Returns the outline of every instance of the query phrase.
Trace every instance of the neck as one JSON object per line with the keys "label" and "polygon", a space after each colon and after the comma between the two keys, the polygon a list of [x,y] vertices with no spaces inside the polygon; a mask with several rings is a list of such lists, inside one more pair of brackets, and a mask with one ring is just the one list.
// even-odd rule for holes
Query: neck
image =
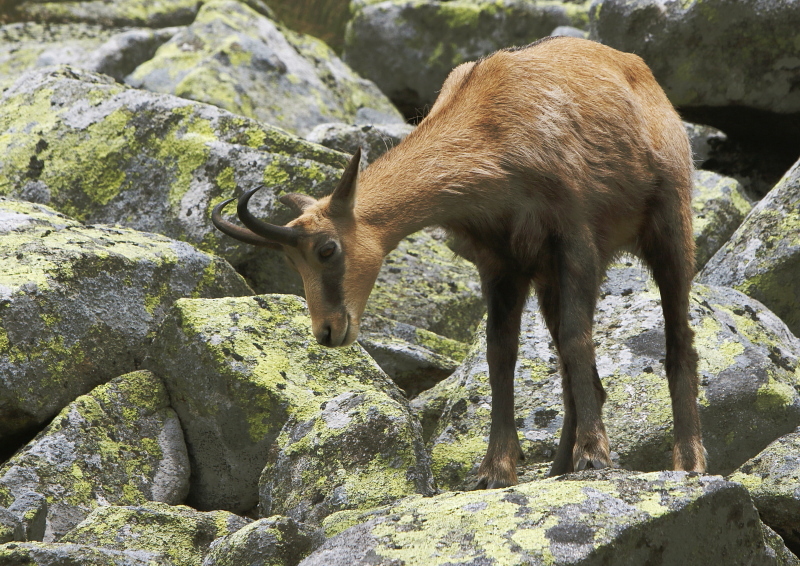
{"label": "neck", "polygon": [[485,205],[481,196],[485,194],[486,181],[499,175],[496,165],[492,165],[491,156],[471,151],[462,145],[438,141],[418,130],[411,134],[402,144],[373,163],[360,175],[356,203],[356,215],[362,221],[375,227],[380,234],[385,252],[391,251],[405,237],[430,225],[448,225],[467,215],[474,214]]}

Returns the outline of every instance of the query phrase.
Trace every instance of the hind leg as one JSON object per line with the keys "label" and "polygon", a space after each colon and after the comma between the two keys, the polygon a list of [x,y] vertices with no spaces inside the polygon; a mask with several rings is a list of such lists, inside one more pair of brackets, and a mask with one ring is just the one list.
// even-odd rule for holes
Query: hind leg
{"label": "hind leg", "polygon": [[697,404],[698,387],[697,366],[698,357],[693,345],[693,332],[689,324],[689,296],[695,261],[694,243],[691,227],[691,214],[688,203],[688,188],[681,191],[662,191],[659,195],[661,201],[651,207],[652,214],[640,240],[643,258],[649,266],[660,291],[665,322],[666,350],[665,367],[669,385],[674,421],[674,433],[673,466],[675,470],[705,472],[706,463]]}
{"label": "hind leg", "polygon": [[611,465],[608,440],[602,420],[602,407],[606,397],[596,369],[592,336],[592,325],[596,298],[599,266],[594,248],[587,240],[572,239],[560,241],[552,270],[537,287],[541,310],[556,345],[560,357],[565,414],[561,437],[550,472],[551,476],[589,468],[602,468]]}
{"label": "hind leg", "polygon": [[513,274],[506,274],[482,281],[488,305],[487,324],[487,357],[492,395],[490,439],[487,452],[480,466],[477,489],[505,487],[518,484],[516,469],[518,460],[523,457],[514,416],[514,373],[517,359],[521,318],[529,288],[529,282],[526,278]]}

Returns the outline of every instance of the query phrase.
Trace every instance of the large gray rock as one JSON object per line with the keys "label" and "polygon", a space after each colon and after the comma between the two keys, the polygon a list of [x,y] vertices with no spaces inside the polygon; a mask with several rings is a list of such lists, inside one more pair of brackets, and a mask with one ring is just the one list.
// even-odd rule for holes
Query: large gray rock
{"label": "large gray rock", "polygon": [[170,406],[167,392],[160,380],[147,371],[138,371],[112,380],[71,403],[27,446],[0,468],[0,505],[9,505],[13,500],[28,497],[30,492],[41,494],[47,499],[47,523],[44,540],[55,541],[82,520],[96,507],[117,504],[135,504],[147,501],[182,502],[189,490],[189,463],[180,423]]}
{"label": "large gray rock", "polygon": [[720,478],[673,472],[642,474],[614,472],[584,474],[553,480],[533,482],[506,489],[442,494],[431,498],[413,497],[367,513],[341,513],[330,517],[326,524],[328,535],[340,532],[302,562],[300,566],[359,566],[483,564],[525,565],[585,565],[700,564],[759,565],[796,564],[781,545],[777,545],[785,558],[779,562],[774,540],[766,537],[751,499],[743,487]]}
{"label": "large gray rock", "polygon": [[[431,491],[431,476],[418,425],[397,388],[359,346],[333,349],[321,347],[312,336],[305,303],[294,296],[267,295],[252,298],[178,301],[160,329],[145,364],[164,378],[184,428],[192,467],[192,483],[189,502],[197,508],[248,511],[257,504],[259,475],[269,459],[277,464],[282,483],[275,483],[267,472],[262,477],[262,506],[268,500],[272,509],[283,506],[319,519],[326,510],[381,504],[409,494]],[[333,460],[321,462],[314,446]],[[350,445],[358,447],[356,452],[335,449]],[[363,428],[363,423],[378,423],[378,428]]]}
{"label": "large gray rock", "polygon": [[740,183],[734,179],[707,171],[696,171],[694,177],[693,192],[691,205],[693,210],[693,233],[696,245],[696,266],[700,268],[725,244],[753,207]]}
{"label": "large gray rock", "polygon": [[308,140],[345,153],[352,154],[360,147],[362,151],[362,163],[373,162],[379,157],[400,143],[415,128],[411,125],[402,123],[384,124],[352,125],[341,123],[328,123],[316,126],[305,138]]}
{"label": "large gray rock", "polygon": [[250,520],[225,511],[202,512],[183,506],[172,506],[162,503],[148,502],[134,506],[106,506],[96,509],[80,523],[62,537],[61,542],[77,544],[121,551],[136,551],[169,557],[169,564],[176,566],[199,566],[208,552],[212,542],[221,537],[231,535],[246,526]]}
{"label": "large gray rock", "polygon": [[204,4],[193,23],[160,48],[153,59],[140,66],[125,80],[131,85],[157,92],[168,93],[218,106],[301,135],[307,133],[317,124],[336,121],[369,123],[402,122],[401,116],[376,86],[355,74],[321,41],[279,27],[275,22],[234,0],[213,0]]}
{"label": "large gray rock", "polygon": [[294,566],[312,550],[312,537],[308,528],[288,517],[274,516],[253,522],[233,534],[221,538],[214,542],[204,561],[203,566]]}
{"label": "large gray rock", "polygon": [[156,566],[172,566],[172,562],[165,555],[138,551],[118,551],[104,548],[64,543],[25,542],[0,545],[0,566]]}
{"label": "large gray rock", "polygon": [[14,85],[0,95],[0,150],[0,193],[47,204],[84,222],[121,224],[140,230],[167,235],[219,253],[236,263],[257,256],[255,248],[221,235],[209,221],[212,206],[240,191],[262,185],[269,186],[253,200],[254,210],[270,221],[282,223],[289,219],[288,211],[276,201],[280,192],[304,192],[320,197],[334,188],[347,156],[299,139],[280,130],[211,106],[163,94],[150,93],[116,84],[111,78],[70,67],[25,72]]}
{"label": "large gray rock", "polygon": [[174,300],[194,296],[212,297],[252,294],[242,278],[222,259],[196,250],[190,245],[161,236],[118,227],[82,225],[45,206],[0,198],[0,296],[3,306],[0,316],[0,439],[44,424],[77,396],[114,377],[137,368],[143,358],[151,336]]}
{"label": "large gray rock", "polygon": [[0,26],[0,87],[8,87],[26,70],[61,64],[71,64],[91,71],[100,72],[121,80],[139,65],[152,57],[157,47],[173,36],[177,28],[153,29],[136,29],[123,31],[104,28],[96,25],[76,24],[48,25],[39,23],[28,22]]}
{"label": "large gray rock", "polygon": [[742,465],[729,479],[741,483],[748,488],[763,521],[782,536],[788,546],[796,553],[800,552],[800,469],[800,428],[774,441],[762,452]]}
{"label": "large gray rock", "polygon": [[428,0],[390,0],[382,2],[356,2],[356,13],[347,28],[343,58],[354,70],[372,81],[409,115],[433,103],[446,77],[453,68],[464,62],[474,60],[505,47],[525,45],[550,34],[559,25],[585,27],[588,23],[588,2],[564,3],[554,1],[534,2],[523,0],[456,0],[444,2]]}
{"label": "large gray rock", "polygon": [[674,104],[681,106],[744,106],[764,110],[787,113],[800,111],[800,91],[796,87],[800,65],[800,44],[797,40],[797,30],[800,25],[800,14],[794,2],[785,0],[692,0],[684,1],[646,0],[599,0],[592,5],[591,37],[609,46],[641,56],[651,68],[656,78]]}
{"label": "large gray rock", "polygon": [[[10,3],[9,10],[16,20],[30,20],[52,24],[66,22],[83,22],[113,27],[134,26],[157,28],[180,25],[188,25],[194,20],[203,2],[199,0],[160,0],[156,2],[149,0],[122,0],[111,2],[100,0],[23,0]],[[247,4],[264,14],[271,15],[271,12],[262,0],[242,0]]]}
{"label": "large gray rock", "polygon": [[465,356],[469,348],[468,344],[444,337],[424,329],[375,315],[368,315],[362,318],[358,341],[370,355],[403,391],[411,398],[432,387],[453,373]]}
{"label": "large gray rock", "polygon": [[404,402],[388,399],[385,393],[372,391],[354,392],[347,391],[322,402],[316,415],[292,415],[283,427],[259,481],[259,511],[262,516],[286,515],[298,521],[316,524],[333,512],[348,509],[367,509],[388,503],[412,491],[429,494],[433,492],[428,459],[421,441],[421,431]]}
{"label": "large gray rock", "polygon": [[[800,360],[800,342],[766,307],[734,290],[696,285],[691,296],[690,315],[699,357],[700,394],[699,409],[711,473],[730,473],[772,441],[800,425],[800,395],[795,388]],[[672,411],[663,362],[665,353],[663,323],[659,294],[642,269],[631,267],[612,268],[602,290],[596,313],[595,336],[598,373],[609,396],[604,407],[604,419],[616,461],[622,467],[643,471],[671,469]],[[463,489],[475,484],[477,469],[488,445],[491,399],[485,350],[485,336],[482,331],[474,348],[457,372],[425,395],[425,402],[444,409],[438,419],[422,406],[415,406],[425,417],[427,431],[438,420],[432,447],[432,465],[439,488]],[[520,354],[515,375],[515,397],[517,424],[527,464],[535,465],[551,461],[563,420],[561,385],[557,356],[533,298],[524,313],[520,344]]]}
{"label": "large gray rock", "polygon": [[783,176],[783,178],[753,209],[730,239],[709,261],[697,277],[697,281],[706,284],[732,287],[760,301],[781,318],[796,335],[800,335],[800,233],[800,160]]}
{"label": "large gray rock", "polygon": [[481,295],[480,280],[476,269],[471,263],[455,255],[443,242],[442,234],[438,232],[421,231],[402,240],[396,249],[387,255],[367,304],[365,313],[385,317],[431,331],[437,334],[463,342],[471,342],[475,331],[485,311],[485,306]]}

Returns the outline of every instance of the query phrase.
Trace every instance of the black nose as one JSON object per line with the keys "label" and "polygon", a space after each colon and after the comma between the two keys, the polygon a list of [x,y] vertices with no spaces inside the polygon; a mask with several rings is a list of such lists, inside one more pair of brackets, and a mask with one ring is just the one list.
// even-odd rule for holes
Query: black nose
{"label": "black nose", "polygon": [[332,328],[330,324],[326,324],[322,329],[322,333],[318,338],[318,342],[322,345],[330,347],[332,344]]}

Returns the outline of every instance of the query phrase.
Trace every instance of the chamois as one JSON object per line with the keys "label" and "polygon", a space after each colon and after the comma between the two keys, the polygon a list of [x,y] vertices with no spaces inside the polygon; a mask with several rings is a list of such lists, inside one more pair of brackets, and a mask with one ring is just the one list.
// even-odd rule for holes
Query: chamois
{"label": "chamois", "polygon": [[515,424],[513,384],[522,311],[532,285],[560,358],[565,417],[550,475],[611,465],[608,438],[600,414],[606,395],[596,369],[592,327],[599,286],[607,266],[622,250],[637,254],[649,268],[661,292],[666,338],[666,368],[674,419],[674,469],[704,472],[705,459],[697,408],[697,357],[688,320],[688,299],[695,257],[691,223],[692,155],[683,123],[641,58],[590,41],[571,38],[548,38],[525,47],[501,50],[478,61],[460,65],[449,74],[430,113],[404,141],[359,173],[360,150],[354,155],[332,195],[319,199],[291,193],[279,199],[300,215],[286,226],[273,226],[254,217],[247,206],[254,189],[239,197],[238,215],[246,229],[221,219],[221,210],[232,198],[216,206],[211,218],[222,232],[249,243],[281,248],[302,277],[316,340],[327,347],[347,346],[356,339],[362,313],[385,256],[407,235],[431,225],[444,226],[454,238],[456,252],[476,264],[488,305],[487,346],[492,402],[489,447],[479,469],[478,488],[497,488],[517,484],[516,464],[522,453]]}

